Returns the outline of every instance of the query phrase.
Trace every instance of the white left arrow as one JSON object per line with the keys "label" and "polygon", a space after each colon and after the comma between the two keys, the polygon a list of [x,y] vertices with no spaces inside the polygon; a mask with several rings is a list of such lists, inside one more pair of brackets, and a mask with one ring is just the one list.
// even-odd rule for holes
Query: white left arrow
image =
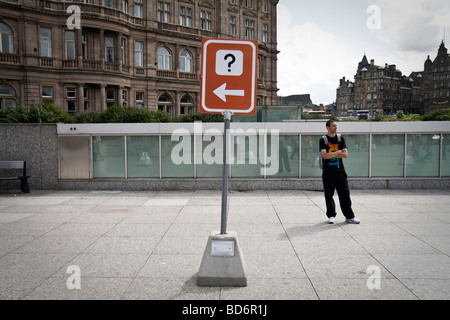
{"label": "white left arrow", "polygon": [[225,83],[219,87],[215,90],[212,92],[215,94],[222,100],[225,102],[226,102],[226,96],[243,96],[245,95],[245,91],[243,90],[226,90],[226,88],[227,84]]}

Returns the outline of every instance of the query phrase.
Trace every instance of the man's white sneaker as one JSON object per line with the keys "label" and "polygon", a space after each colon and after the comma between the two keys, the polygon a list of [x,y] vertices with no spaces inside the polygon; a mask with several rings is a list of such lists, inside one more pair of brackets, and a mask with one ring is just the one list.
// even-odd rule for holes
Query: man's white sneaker
{"label": "man's white sneaker", "polygon": [[328,224],[334,224],[335,217],[329,217],[328,222]]}
{"label": "man's white sneaker", "polygon": [[360,220],[359,220],[355,218],[351,219],[346,219],[346,223],[353,224],[360,224]]}

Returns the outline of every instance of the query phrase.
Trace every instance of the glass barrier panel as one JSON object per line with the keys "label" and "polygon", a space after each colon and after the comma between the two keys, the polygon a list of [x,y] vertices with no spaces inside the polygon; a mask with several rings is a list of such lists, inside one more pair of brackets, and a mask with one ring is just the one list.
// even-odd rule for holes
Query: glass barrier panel
{"label": "glass barrier panel", "polygon": [[[285,135],[275,136],[277,135],[268,135],[267,140],[268,144],[267,149],[268,160],[271,160],[267,163],[266,174],[267,178],[299,178],[299,136]],[[278,161],[277,166],[271,161],[272,157],[272,152],[274,151],[278,152]],[[278,141],[274,140],[278,138]]]}
{"label": "glass barrier panel", "polygon": [[264,139],[258,135],[256,131],[252,132],[249,132],[243,135],[231,135],[231,153],[229,156],[231,167],[231,178],[264,178],[263,165],[263,160],[259,156],[263,157],[263,154],[260,149],[260,139]]}
{"label": "glass barrier panel", "polygon": [[397,135],[380,134],[380,135],[372,135],[372,177],[404,177],[404,150],[405,136],[401,134]]}
{"label": "glass barrier panel", "polygon": [[312,135],[301,135],[301,173],[302,178],[311,178],[322,177],[322,171],[319,166],[319,142],[322,136]]}
{"label": "glass barrier panel", "polygon": [[450,135],[446,134],[448,135],[443,135],[442,148],[442,176],[445,177],[450,177]]}
{"label": "glass barrier panel", "polygon": [[127,136],[127,172],[128,178],[160,178],[159,155],[159,136]]}
{"label": "glass barrier panel", "polygon": [[197,149],[196,162],[197,178],[221,178],[223,175],[223,138],[222,134],[216,136],[214,135],[205,135],[196,137],[197,141]]}
{"label": "glass barrier panel", "polygon": [[369,137],[368,133],[363,135],[343,135],[348,149],[349,154],[348,158],[343,160],[346,171],[349,177],[369,177]]}
{"label": "glass barrier panel", "polygon": [[162,178],[194,178],[194,138],[190,135],[174,135],[170,136],[161,136],[161,148]]}
{"label": "glass barrier panel", "polygon": [[125,143],[124,136],[92,136],[93,146],[93,178],[125,178]]}
{"label": "glass barrier panel", "polygon": [[406,170],[406,177],[438,177],[439,173],[439,159],[440,139],[440,135],[436,134],[409,134],[407,137],[407,147]]}

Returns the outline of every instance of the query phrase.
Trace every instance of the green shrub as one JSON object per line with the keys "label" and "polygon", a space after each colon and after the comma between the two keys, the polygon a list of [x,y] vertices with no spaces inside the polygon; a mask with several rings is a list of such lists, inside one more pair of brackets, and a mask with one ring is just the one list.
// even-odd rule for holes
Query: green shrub
{"label": "green shrub", "polygon": [[450,108],[446,108],[448,109],[442,109],[438,110],[425,114],[422,118],[423,121],[450,121]]}
{"label": "green shrub", "polygon": [[35,102],[30,106],[29,111],[27,108],[20,106],[3,111],[0,116],[0,121],[7,123],[56,123],[65,122],[71,117],[68,113],[61,110],[50,102],[42,101],[38,102]]}
{"label": "green shrub", "polygon": [[176,117],[173,118],[174,122],[193,122],[197,121],[206,122],[223,122],[224,118],[222,114],[207,114],[196,112],[198,113],[191,113],[183,115]]}

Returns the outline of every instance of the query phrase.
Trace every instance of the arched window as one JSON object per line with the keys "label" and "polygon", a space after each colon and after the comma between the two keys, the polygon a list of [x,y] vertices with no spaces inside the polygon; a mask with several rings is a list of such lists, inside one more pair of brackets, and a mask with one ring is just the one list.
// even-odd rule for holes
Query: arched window
{"label": "arched window", "polygon": [[0,109],[14,108],[16,107],[15,92],[13,88],[8,85],[2,84],[0,84]]}
{"label": "arched window", "polygon": [[166,113],[172,114],[172,110],[173,104],[171,97],[167,94],[163,94],[159,97],[158,102],[158,110],[161,111],[168,112]]}
{"label": "arched window", "polygon": [[187,50],[182,50],[180,54],[180,71],[183,72],[187,72],[192,73],[193,71],[192,60],[193,62],[192,54]]}
{"label": "arched window", "polygon": [[5,24],[0,22],[0,53],[14,53],[13,39],[13,35],[12,31],[9,27],[9,26]]}
{"label": "arched window", "polygon": [[188,95],[185,95],[181,98],[180,103],[180,114],[184,114],[193,113],[194,111],[194,106],[192,98]]}
{"label": "arched window", "polygon": [[165,47],[160,47],[158,50],[157,55],[158,53],[158,69],[163,70],[172,70],[172,56],[168,49]]}

